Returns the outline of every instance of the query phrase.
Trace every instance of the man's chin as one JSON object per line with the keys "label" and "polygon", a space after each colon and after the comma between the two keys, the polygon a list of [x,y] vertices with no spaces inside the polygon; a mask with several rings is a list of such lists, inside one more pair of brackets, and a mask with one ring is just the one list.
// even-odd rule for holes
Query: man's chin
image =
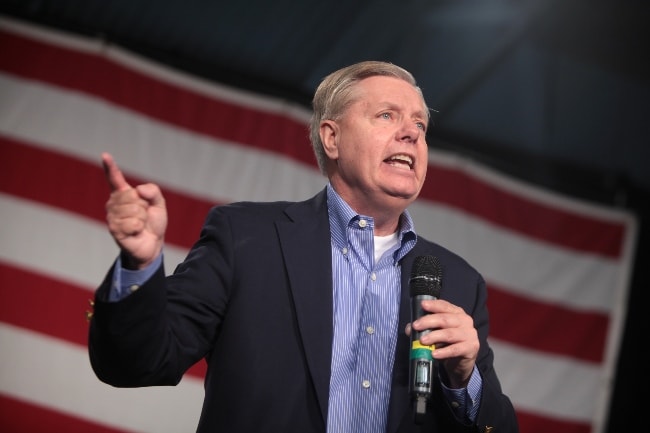
{"label": "man's chin", "polygon": [[384,188],[384,192],[391,196],[396,198],[400,198],[406,200],[413,200],[417,197],[419,192],[421,188],[419,185],[414,185],[413,182],[405,182],[401,184],[396,184],[388,185]]}
{"label": "man's chin", "polygon": [[385,191],[388,196],[396,201],[404,202],[405,206],[409,204],[414,201],[417,197],[418,190],[411,190],[399,189],[391,189]]}

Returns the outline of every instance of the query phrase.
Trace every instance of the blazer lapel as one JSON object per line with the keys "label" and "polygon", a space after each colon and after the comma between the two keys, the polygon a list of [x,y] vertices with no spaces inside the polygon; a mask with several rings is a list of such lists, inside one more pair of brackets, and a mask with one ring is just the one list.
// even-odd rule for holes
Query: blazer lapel
{"label": "blazer lapel", "polygon": [[310,200],[290,205],[286,211],[289,221],[278,222],[277,229],[295,306],[299,330],[301,336],[307,362],[312,377],[324,422],[326,422],[328,405],[333,333],[333,304],[331,254],[331,242],[325,190]]}

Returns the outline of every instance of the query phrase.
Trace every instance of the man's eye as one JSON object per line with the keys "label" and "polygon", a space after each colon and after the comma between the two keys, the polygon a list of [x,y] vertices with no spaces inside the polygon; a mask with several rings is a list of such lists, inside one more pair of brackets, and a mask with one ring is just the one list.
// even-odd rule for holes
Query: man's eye
{"label": "man's eye", "polygon": [[391,118],[391,114],[389,113],[383,113],[382,112],[381,117],[385,119],[389,119]]}
{"label": "man's eye", "polygon": [[417,127],[423,130],[424,131],[426,131],[426,124],[422,122],[417,122]]}

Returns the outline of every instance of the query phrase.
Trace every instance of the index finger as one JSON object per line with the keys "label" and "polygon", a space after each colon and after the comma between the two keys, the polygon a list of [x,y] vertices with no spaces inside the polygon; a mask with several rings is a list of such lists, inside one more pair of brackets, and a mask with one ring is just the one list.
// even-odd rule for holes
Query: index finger
{"label": "index finger", "polygon": [[423,300],[422,303],[424,309],[429,312],[434,313],[457,313],[464,310],[460,307],[453,304],[443,299],[436,299],[434,300]]}
{"label": "index finger", "polygon": [[119,168],[111,155],[107,153],[102,153],[102,162],[106,178],[109,185],[112,191],[121,191],[132,188],[127,182],[123,174]]}

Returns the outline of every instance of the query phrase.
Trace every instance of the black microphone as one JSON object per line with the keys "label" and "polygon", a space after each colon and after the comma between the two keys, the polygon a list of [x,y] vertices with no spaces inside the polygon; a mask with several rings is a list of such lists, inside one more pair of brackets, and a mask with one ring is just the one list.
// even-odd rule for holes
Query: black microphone
{"label": "black microphone", "polygon": [[[411,343],[409,379],[409,392],[415,403],[415,422],[421,423],[426,412],[427,401],[432,397],[432,380],[434,361],[432,354],[434,346],[425,346],[420,343],[420,338],[431,330],[417,331],[411,329],[410,339]],[[413,265],[409,282],[411,301],[411,323],[427,314],[422,308],[421,304],[422,300],[431,300],[439,298],[441,287],[442,270],[438,257],[430,256],[417,256]]]}

